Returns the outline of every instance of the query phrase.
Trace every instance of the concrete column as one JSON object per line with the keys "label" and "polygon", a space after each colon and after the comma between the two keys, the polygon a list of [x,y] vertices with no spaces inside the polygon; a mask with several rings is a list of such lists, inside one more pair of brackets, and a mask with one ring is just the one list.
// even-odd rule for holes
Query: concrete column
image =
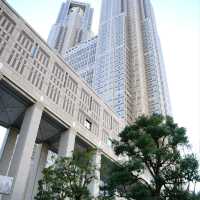
{"label": "concrete column", "polygon": [[3,63],[1,61],[0,66],[0,82],[3,78],[3,75],[1,71],[1,68],[3,68]]}
{"label": "concrete column", "polygon": [[68,130],[62,133],[60,139],[59,143],[58,156],[63,157],[71,157],[73,154],[75,142],[76,134],[75,130],[73,128],[69,128]]}
{"label": "concrete column", "polygon": [[37,103],[27,109],[24,118],[19,134],[18,139],[13,156],[12,162],[7,176],[14,177],[12,192],[10,195],[6,196],[3,197],[3,200],[23,200],[24,198],[24,194],[26,187],[26,183],[28,176],[31,162],[31,158],[34,147],[35,142],[37,135],[42,114],[43,108],[39,103]]}
{"label": "concrete column", "polygon": [[8,134],[6,138],[5,136],[5,143],[2,155],[0,159],[0,175],[7,175],[7,174],[10,164],[14,150],[17,138],[18,130],[15,128],[10,128],[7,134]]}
{"label": "concrete column", "polygon": [[99,196],[100,188],[100,176],[101,160],[101,152],[102,151],[98,150],[94,153],[92,160],[93,164],[96,168],[95,173],[94,171],[96,179],[93,180],[90,184],[88,188],[93,198],[95,198]]}
{"label": "concrete column", "polygon": [[40,144],[35,146],[35,150],[32,157],[32,163],[30,169],[29,177],[27,183],[27,187],[25,196],[25,200],[34,200],[34,198],[36,195],[38,191],[38,181],[42,179],[42,172],[45,167],[47,161],[48,151],[48,145],[46,144]]}

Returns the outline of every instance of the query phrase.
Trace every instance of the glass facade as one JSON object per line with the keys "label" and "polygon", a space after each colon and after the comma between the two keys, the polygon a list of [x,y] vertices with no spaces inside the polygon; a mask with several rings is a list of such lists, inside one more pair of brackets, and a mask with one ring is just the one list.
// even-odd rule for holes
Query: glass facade
{"label": "glass facade", "polygon": [[107,1],[103,0],[102,5],[101,16],[99,30],[99,37],[97,45],[97,59],[95,67],[94,86],[96,91],[105,101],[109,105],[115,110],[120,117],[125,118],[125,95],[125,87],[126,71],[125,67],[126,57],[125,34],[125,13],[122,12],[121,5],[122,1],[117,0],[113,1]]}
{"label": "glass facade", "polygon": [[[70,64],[80,75],[84,79],[94,88],[97,93],[121,118],[125,119],[126,123],[130,124],[140,115],[145,114],[160,113],[164,115],[171,115],[170,101],[169,96],[164,63],[153,10],[151,5],[150,0],[102,0],[102,3],[98,37],[94,37],[71,48],[65,51],[63,55],[66,62]],[[64,21],[63,14],[65,9],[62,8],[57,21]],[[83,23],[80,27],[86,27],[88,30],[88,25]],[[73,19],[79,19],[78,15]]]}
{"label": "glass facade", "polygon": [[56,50],[63,56],[65,55],[66,49],[70,48],[90,38],[91,34],[91,26],[93,14],[93,9],[89,7],[91,6],[89,4],[75,1],[67,0],[66,3],[63,3],[60,10],[58,17],[55,24],[53,25],[48,38],[48,43],[50,47]]}
{"label": "glass facade", "polygon": [[144,14],[145,12],[142,26],[143,32],[144,54],[146,70],[147,82],[148,97],[149,111],[151,113],[161,113],[167,115],[171,115],[171,109],[169,96],[168,91],[168,87],[166,78],[165,67],[163,59],[161,47],[159,37],[156,28],[155,18],[152,7],[149,1],[145,0],[143,2]]}
{"label": "glass facade", "polygon": [[97,41],[98,37],[94,37],[74,47],[67,50],[65,56],[64,54],[64,59],[74,70],[78,72],[81,77],[91,86],[92,86],[94,77],[94,67],[96,59],[96,53]]}
{"label": "glass facade", "polygon": [[96,91],[117,113],[121,117],[125,119],[127,123],[132,123],[135,118],[143,114],[161,113],[165,115],[170,115],[171,113],[165,70],[159,39],[156,28],[154,14],[149,0],[103,0],[102,5],[98,39],[94,81],[94,87]]}

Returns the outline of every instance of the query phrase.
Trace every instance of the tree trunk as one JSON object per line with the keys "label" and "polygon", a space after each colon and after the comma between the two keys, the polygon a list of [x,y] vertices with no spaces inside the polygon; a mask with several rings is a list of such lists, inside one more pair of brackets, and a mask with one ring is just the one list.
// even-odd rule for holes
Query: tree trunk
{"label": "tree trunk", "polygon": [[81,195],[77,195],[76,197],[75,195],[75,200],[81,200]]}
{"label": "tree trunk", "polygon": [[156,185],[156,186],[153,196],[155,200],[160,200],[161,188],[160,186]]}

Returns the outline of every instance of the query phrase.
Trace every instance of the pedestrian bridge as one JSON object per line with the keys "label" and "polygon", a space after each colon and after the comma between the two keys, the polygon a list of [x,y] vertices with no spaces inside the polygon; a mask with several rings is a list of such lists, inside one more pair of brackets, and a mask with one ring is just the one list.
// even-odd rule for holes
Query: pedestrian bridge
{"label": "pedestrian bridge", "polygon": [[[46,43],[8,4],[1,0],[0,3],[0,125],[10,129],[5,145],[2,157],[0,161],[0,175],[7,175],[15,178],[14,179],[11,195],[3,196],[2,199],[21,200],[26,200],[33,199],[33,194],[37,191],[35,182],[41,177],[41,172],[45,165],[47,156],[48,149],[60,156],[70,156],[74,148],[86,148],[97,149],[94,160],[98,165],[102,154],[105,158],[117,161],[110,143],[110,139],[117,139],[119,131],[123,128],[124,122],[118,118],[112,110],[95,93],[73,70],[73,69],[64,62],[61,57],[48,47]],[[90,190],[93,195],[97,195],[99,183],[97,179],[91,186]],[[33,149],[35,154],[33,160]],[[40,144],[36,146],[34,150],[35,144]],[[28,170],[31,170],[31,175]]]}

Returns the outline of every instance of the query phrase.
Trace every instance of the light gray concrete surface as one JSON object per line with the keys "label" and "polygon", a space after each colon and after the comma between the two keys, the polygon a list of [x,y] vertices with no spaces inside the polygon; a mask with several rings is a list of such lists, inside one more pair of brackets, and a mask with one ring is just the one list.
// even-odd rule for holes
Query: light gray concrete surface
{"label": "light gray concrete surface", "polygon": [[17,138],[18,132],[19,131],[15,128],[10,128],[8,134],[4,148],[2,156],[0,160],[0,175],[7,175],[7,171],[8,171],[13,154]]}
{"label": "light gray concrete surface", "polygon": [[30,165],[31,163],[31,155],[32,155],[35,142],[40,122],[42,114],[43,108],[40,104],[34,104],[34,105],[27,109],[24,118],[21,129],[20,130],[18,141],[16,145],[15,152],[14,152],[12,161],[8,174],[10,177],[14,177],[14,184],[12,190],[12,194],[4,197],[1,199],[6,200],[22,200],[26,187],[26,182],[28,177]]}
{"label": "light gray concrete surface", "polygon": [[68,130],[62,133],[60,138],[58,150],[58,156],[63,157],[71,157],[73,153],[74,149],[76,134],[75,130],[73,128],[69,128]]}

